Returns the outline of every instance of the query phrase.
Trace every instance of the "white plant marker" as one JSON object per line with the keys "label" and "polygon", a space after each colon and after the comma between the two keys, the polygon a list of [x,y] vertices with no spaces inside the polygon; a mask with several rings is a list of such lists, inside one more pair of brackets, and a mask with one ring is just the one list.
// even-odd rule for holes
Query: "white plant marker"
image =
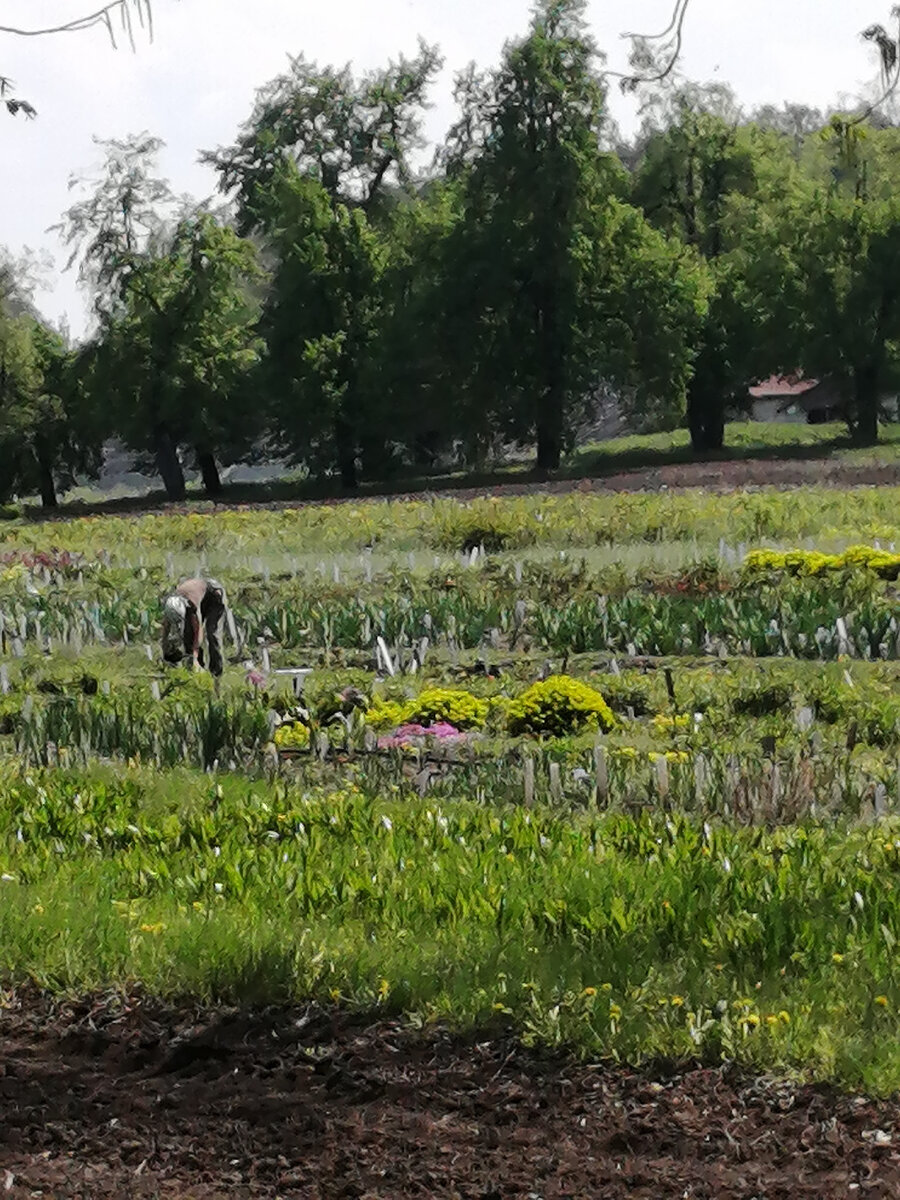
{"label": "white plant marker", "polygon": [[534,803],[535,781],[535,775],[534,760],[530,757],[526,757],[524,764],[524,803],[526,807],[533,807]]}
{"label": "white plant marker", "polygon": [[550,792],[551,798],[554,803],[560,803],[563,799],[560,766],[558,762],[551,762],[549,766],[549,772]]}

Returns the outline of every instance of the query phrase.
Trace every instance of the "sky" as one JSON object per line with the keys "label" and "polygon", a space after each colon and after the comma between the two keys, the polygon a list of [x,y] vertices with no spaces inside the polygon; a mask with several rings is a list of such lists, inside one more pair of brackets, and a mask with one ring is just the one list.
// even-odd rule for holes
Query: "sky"
{"label": "sky", "polygon": [[[166,142],[160,166],[176,192],[203,198],[216,190],[213,172],[198,163],[198,151],[230,143],[250,113],[256,89],[286,68],[289,55],[302,55],[321,64],[350,64],[359,72],[377,68],[399,53],[415,54],[419,36],[440,46],[446,65],[434,88],[425,131],[438,142],[453,120],[452,75],[472,60],[485,67],[498,61],[505,41],[527,30],[532,0],[326,0],[313,5],[307,0],[153,0],[153,42],[138,29],[134,54],[124,39],[116,51],[104,29],[27,39],[0,32],[0,71],[39,112],[36,121],[0,114],[0,244],[18,255],[25,247],[52,257],[55,263],[35,299],[50,320],[65,319],[76,336],[85,329],[87,306],[57,235],[49,231],[73,199],[69,180],[96,167],[100,154],[92,138],[122,137],[148,131]],[[686,79],[728,81],[746,107],[792,100],[823,108],[870,85],[877,71],[873,51],[860,40],[860,29],[876,21],[888,24],[890,0],[691,0],[685,24],[681,70]],[[673,0],[590,0],[590,29],[612,68],[628,69],[624,31],[659,32],[669,23]],[[57,23],[93,9],[99,0],[0,0],[0,25],[29,28]],[[626,133],[635,126],[634,105],[612,90],[613,113]]]}

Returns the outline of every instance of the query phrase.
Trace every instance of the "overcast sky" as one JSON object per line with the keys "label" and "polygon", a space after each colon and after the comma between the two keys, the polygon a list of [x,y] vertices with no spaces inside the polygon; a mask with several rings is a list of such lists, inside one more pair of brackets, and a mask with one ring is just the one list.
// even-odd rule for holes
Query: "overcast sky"
{"label": "overcast sky", "polygon": [[[250,110],[256,88],[284,69],[288,54],[302,54],[321,63],[350,63],[359,71],[375,68],[399,52],[415,53],[418,36],[439,44],[447,64],[433,93],[427,132],[439,140],[454,116],[450,92],[453,72],[473,59],[486,67],[498,59],[504,40],[527,29],[532,0],[260,0],[153,0],[155,37],[152,43],[139,35],[136,55],[125,44],[115,51],[103,29],[38,39],[20,39],[0,32],[0,70],[39,111],[35,122],[0,115],[0,243],[17,254],[23,247],[50,252],[62,268],[66,258],[55,236],[47,232],[70,202],[69,178],[98,162],[92,136],[121,137],[148,129],[167,143],[162,165],[176,191],[203,197],[215,189],[213,173],[196,163],[198,150],[230,142]],[[888,21],[890,0],[691,0],[684,32],[683,74],[692,79],[729,81],[747,107],[790,99],[821,107],[866,88],[876,71],[873,53],[858,37],[865,24]],[[589,11],[593,34],[613,67],[627,67],[627,45],[619,36],[625,30],[656,32],[668,24],[673,0],[592,0]],[[95,7],[98,0],[0,0],[0,24],[30,28],[69,19]],[[43,311],[54,320],[66,315],[75,333],[83,330],[85,303],[70,272],[36,297]],[[634,119],[627,101],[614,94],[615,117],[627,130]]]}

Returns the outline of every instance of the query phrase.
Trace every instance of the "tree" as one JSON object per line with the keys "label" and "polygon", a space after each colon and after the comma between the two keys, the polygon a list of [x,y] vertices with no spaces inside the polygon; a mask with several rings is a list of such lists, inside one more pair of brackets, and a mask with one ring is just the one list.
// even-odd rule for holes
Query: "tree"
{"label": "tree", "polygon": [[856,439],[866,444],[877,441],[880,397],[900,383],[900,202],[891,188],[873,196],[867,188],[870,160],[861,152],[868,139],[866,127],[848,127],[839,118],[831,128],[836,170],[827,184],[801,175],[775,211],[759,212],[747,206],[741,213],[747,269],[747,287],[761,315],[771,348],[783,364],[803,371],[810,377],[829,378],[842,392],[850,430]]}
{"label": "tree", "polygon": [[[507,47],[500,69],[485,78],[470,72],[459,81],[464,115],[451,134],[446,160],[463,177],[463,216],[455,233],[458,270],[450,305],[457,318],[449,338],[466,369],[473,407],[516,438],[536,436],[538,469],[556,469],[575,413],[602,381],[612,379],[635,391],[638,405],[680,407],[690,353],[676,337],[666,369],[642,371],[639,348],[660,365],[647,340],[648,325],[669,305],[674,327],[694,321],[703,302],[697,279],[682,250],[671,250],[621,198],[626,184],[618,164],[600,149],[605,117],[603,90],[596,71],[597,51],[584,29],[584,0],[550,0],[537,8],[528,37]],[[649,307],[644,312],[630,301],[639,293]]]}
{"label": "tree", "polygon": [[[102,25],[108,32],[112,46],[116,47],[116,24],[134,48],[134,24],[135,20],[152,35],[152,14],[150,0],[110,0],[98,9],[55,25],[26,28],[17,26],[0,26],[0,35],[30,38],[44,37],[55,34],[83,31]],[[0,74],[0,99],[11,116],[22,112],[28,117],[36,117],[36,110],[30,102],[12,94],[12,82]]]}
{"label": "tree", "polygon": [[100,438],[88,404],[79,388],[77,355],[67,347],[63,337],[29,313],[0,316],[0,450],[4,463],[3,494],[40,492],[43,507],[56,507],[58,486],[71,484],[77,472],[93,473],[99,465]]}
{"label": "tree", "polygon": [[249,374],[263,350],[257,334],[259,269],[253,245],[201,207],[177,215],[176,202],[166,182],[153,174],[159,140],[146,138],[107,142],[105,167],[85,198],[67,212],[62,228],[80,261],[81,278],[93,290],[100,323],[100,346],[95,370],[116,405],[119,430],[134,449],[153,451],[168,497],[179,500],[185,493],[184,471],[178,456],[178,445],[193,445],[207,491],[221,490],[215,454],[237,454],[260,431],[263,414],[244,388]]}
{"label": "tree", "polygon": [[695,451],[720,450],[724,439],[726,404],[759,375],[762,356],[754,338],[754,313],[737,301],[746,294],[737,275],[745,259],[740,252],[740,229],[732,219],[734,197],[747,197],[759,205],[782,186],[778,179],[791,171],[786,140],[737,123],[739,111],[729,92],[691,88],[675,90],[664,104],[656,105],[654,124],[645,125],[643,149],[633,179],[632,196],[654,226],[694,248],[705,259],[712,285],[708,309],[696,346],[696,354],[688,390],[687,421]]}
{"label": "tree", "polygon": [[418,55],[356,80],[347,69],[321,68],[300,58],[292,61],[291,70],[260,91],[253,113],[234,146],[204,156],[219,172],[222,190],[235,198],[240,230],[260,238],[274,266],[263,322],[269,353],[267,375],[272,388],[276,427],[283,445],[294,458],[322,466],[335,459],[345,488],[357,486],[357,460],[383,460],[386,437],[383,403],[371,385],[385,237],[393,209],[411,183],[410,157],[418,145],[427,89],[441,62],[435,49],[422,44]]}

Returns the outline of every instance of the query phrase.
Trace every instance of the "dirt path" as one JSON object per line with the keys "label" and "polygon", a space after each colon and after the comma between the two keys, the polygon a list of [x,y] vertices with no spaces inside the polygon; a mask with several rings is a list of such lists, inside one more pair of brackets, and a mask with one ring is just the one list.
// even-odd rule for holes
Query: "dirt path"
{"label": "dirt path", "polygon": [[881,1198],[900,1194],[900,1103],[878,1103],[754,1079],[733,1071],[693,1069],[677,1075],[578,1064],[565,1057],[528,1052],[501,1034],[483,1041],[458,1039],[438,1030],[416,1035],[390,1020],[374,1024],[317,1010],[277,1009],[248,1015],[168,1009],[139,998],[87,1002],[55,1011],[35,996],[8,998],[0,1014],[0,1194],[12,1197],[158,1197],[200,1200],[272,1197],[339,1200],[608,1198],[638,1200]]}
{"label": "dirt path", "polygon": [[397,500],[451,498],[463,501],[487,495],[561,494],[571,492],[648,492],[702,488],[718,492],[765,487],[789,488],[815,485],[847,488],[900,485],[900,464],[855,465],[825,457],[810,459],[742,459],[674,464],[595,476],[538,481],[526,478],[520,482],[491,481],[472,486],[451,487],[436,480],[433,486],[387,493],[362,491],[358,496],[309,499],[301,497],[275,500],[233,499],[226,495],[215,505],[199,496],[191,503],[167,503],[155,498],[134,498],[89,504],[65,503],[57,510],[28,509],[27,518],[36,522],[64,521],[78,516],[192,512],[202,508],[266,510],[294,509],[310,506],[329,506],[373,500]]}

